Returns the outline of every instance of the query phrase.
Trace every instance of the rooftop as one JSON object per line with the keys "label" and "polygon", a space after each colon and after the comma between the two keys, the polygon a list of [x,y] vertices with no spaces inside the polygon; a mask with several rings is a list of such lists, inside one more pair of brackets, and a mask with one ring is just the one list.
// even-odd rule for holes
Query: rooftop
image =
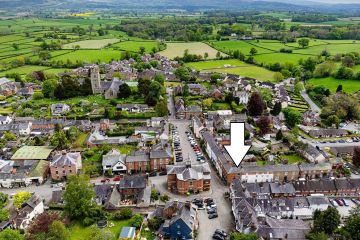
{"label": "rooftop", "polygon": [[15,152],[11,159],[14,160],[46,160],[49,156],[50,154],[53,150],[53,148],[48,146],[24,146]]}

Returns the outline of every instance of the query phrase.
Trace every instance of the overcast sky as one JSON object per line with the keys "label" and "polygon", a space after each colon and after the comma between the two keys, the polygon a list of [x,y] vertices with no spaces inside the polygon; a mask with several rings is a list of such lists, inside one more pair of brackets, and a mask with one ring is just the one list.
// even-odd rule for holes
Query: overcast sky
{"label": "overcast sky", "polygon": [[311,1],[317,2],[332,3],[360,3],[360,0],[313,0]]}

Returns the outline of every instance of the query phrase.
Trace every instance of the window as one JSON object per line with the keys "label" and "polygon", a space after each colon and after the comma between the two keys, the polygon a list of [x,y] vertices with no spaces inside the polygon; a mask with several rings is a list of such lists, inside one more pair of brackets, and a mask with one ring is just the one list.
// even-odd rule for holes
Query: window
{"label": "window", "polygon": [[72,173],[72,170],[69,170],[69,173]]}

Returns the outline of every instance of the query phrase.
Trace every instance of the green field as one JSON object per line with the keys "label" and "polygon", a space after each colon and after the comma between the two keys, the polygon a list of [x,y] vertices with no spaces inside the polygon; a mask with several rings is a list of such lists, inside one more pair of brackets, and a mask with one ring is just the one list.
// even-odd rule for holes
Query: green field
{"label": "green field", "polygon": [[[200,55],[204,56],[205,53],[208,53],[209,57],[207,58],[211,59],[215,58],[218,51],[215,49],[204,43],[200,42],[192,42],[180,43],[171,42],[167,43],[166,42],[167,47],[166,50],[164,50],[158,53],[171,59],[172,59],[176,57],[182,57],[184,53],[185,49],[189,51],[189,54],[193,54]],[[224,56],[226,55],[222,53],[223,57]]]}
{"label": "green field", "polygon": [[[250,77],[255,78],[259,80],[266,81],[273,81],[273,77],[274,73],[264,68],[242,62],[242,61],[230,59],[231,60],[222,60],[208,61],[192,63],[187,63],[186,66],[200,71],[213,72],[235,74],[246,77]],[[224,67],[224,65],[232,65],[229,67]]]}
{"label": "green field", "polygon": [[75,42],[63,45],[63,49],[73,49],[76,45],[80,46],[80,49],[100,49],[106,47],[107,45],[119,42],[119,39],[99,39],[95,40],[87,40]]}
{"label": "green field", "polygon": [[[113,60],[119,60],[121,56],[121,51],[119,51],[111,49],[101,49],[99,50],[79,50],[68,52],[64,52],[67,54],[61,54],[65,50],[61,50],[55,51],[56,52],[54,53],[59,55],[50,59],[53,61],[54,59],[55,61],[60,60],[65,61],[70,60],[74,62],[77,61],[82,61],[87,63],[100,62],[109,62]],[[53,57],[53,52],[52,55]]]}
{"label": "green field", "polygon": [[335,93],[337,88],[340,83],[343,87],[343,91],[349,93],[354,93],[360,90],[360,80],[341,80],[330,77],[326,78],[315,78],[308,80],[307,85],[319,86],[321,85],[327,88],[332,92],[330,93]]}
{"label": "green field", "polygon": [[112,45],[113,48],[117,48],[120,50],[136,52],[138,52],[140,51],[140,47],[144,47],[145,48],[145,52],[151,52],[153,48],[158,48],[159,44],[157,41],[123,41],[125,42],[120,42]]}
{"label": "green field", "polygon": [[278,63],[276,62],[283,63],[290,63],[297,64],[300,59],[305,59],[312,56],[298,54],[284,53],[270,53],[272,54],[267,54],[255,55],[254,58],[257,63],[269,64]]}
{"label": "green field", "polygon": [[246,55],[250,53],[251,48],[253,48],[257,49],[257,53],[260,54],[267,53],[271,53],[272,51],[267,49],[263,49],[262,47],[255,46],[250,44],[250,42],[244,41],[235,40],[233,41],[227,41],[211,42],[211,45],[220,50],[224,52],[228,52],[236,50],[238,50],[244,54]]}

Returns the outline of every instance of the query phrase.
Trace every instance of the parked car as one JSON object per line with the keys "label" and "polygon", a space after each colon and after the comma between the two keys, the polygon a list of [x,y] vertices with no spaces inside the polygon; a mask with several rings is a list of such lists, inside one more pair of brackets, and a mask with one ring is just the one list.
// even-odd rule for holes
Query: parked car
{"label": "parked car", "polygon": [[121,177],[119,176],[117,176],[113,178],[113,181],[120,181],[121,179]]}
{"label": "parked car", "polygon": [[221,235],[215,233],[212,237],[213,239],[220,240],[224,240],[225,238]]}
{"label": "parked car", "polygon": [[344,204],[344,205],[348,207],[349,205],[348,201],[345,199],[341,199]]}
{"label": "parked car", "polygon": [[155,172],[150,172],[149,175],[151,177],[157,176],[157,173]]}
{"label": "parked car", "polygon": [[214,234],[218,234],[224,236],[222,237],[226,238],[228,234],[223,230],[219,229],[216,229]]}
{"label": "parked car", "polygon": [[207,210],[207,212],[208,214],[212,214],[217,213],[217,210],[215,209],[209,209],[211,210]]}
{"label": "parked car", "polygon": [[344,206],[344,203],[339,199],[335,199],[335,200],[339,206]]}
{"label": "parked car", "polygon": [[207,217],[210,219],[217,218],[218,216],[218,214],[216,213],[212,213],[214,214],[211,214]]}

